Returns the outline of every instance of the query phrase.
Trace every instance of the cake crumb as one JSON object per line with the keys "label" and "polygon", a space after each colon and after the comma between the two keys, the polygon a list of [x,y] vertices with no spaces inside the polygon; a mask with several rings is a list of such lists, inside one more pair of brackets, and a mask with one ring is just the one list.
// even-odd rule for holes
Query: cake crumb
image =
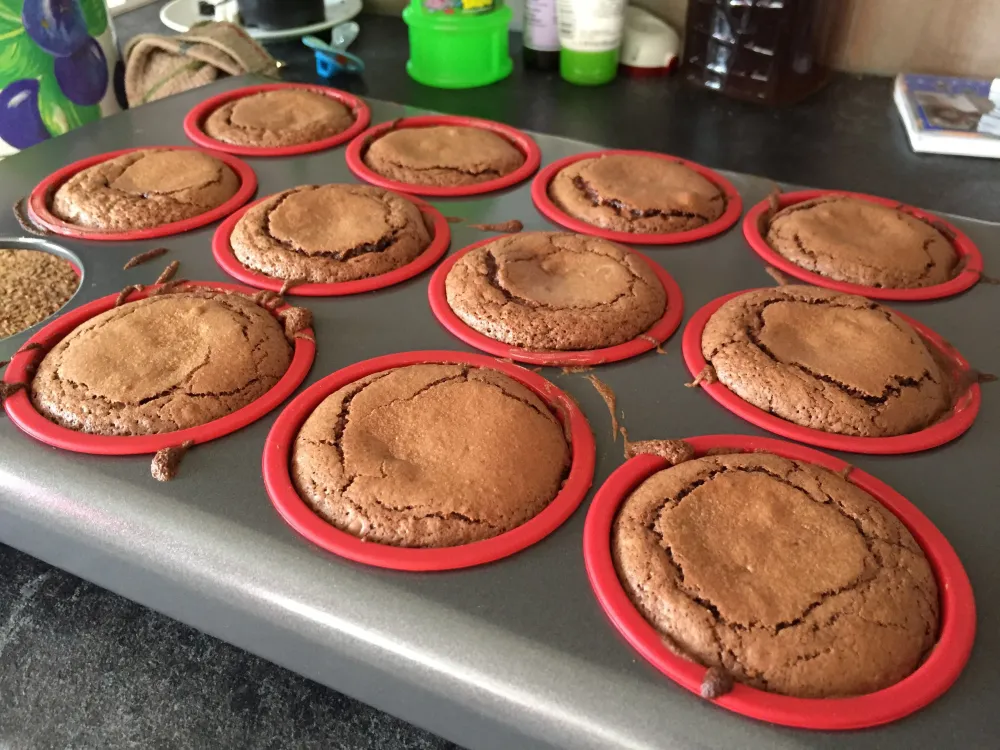
{"label": "cake crumb", "polygon": [[445,221],[450,224],[459,223],[463,222],[465,220],[461,217],[453,216],[444,216]]}
{"label": "cake crumb", "polygon": [[154,283],[157,285],[166,283],[172,280],[176,273],[180,265],[180,260],[173,260],[164,269]]}
{"label": "cake crumb", "polygon": [[702,697],[708,700],[715,700],[727,694],[733,690],[734,685],[734,681],[731,675],[723,669],[719,667],[712,667],[707,670],[702,682],[700,689],[700,693]]}
{"label": "cake crumb", "polygon": [[619,433],[619,424],[616,412],[616,397],[613,391],[609,386],[594,375],[586,375],[586,377],[597,391],[606,404],[611,416],[613,441],[616,440]]}
{"label": "cake crumb", "polygon": [[740,454],[745,452],[742,449],[728,446],[717,446],[708,449],[704,452],[704,456],[708,457],[713,456]]}
{"label": "cake crumb", "polygon": [[708,384],[719,382],[714,367],[710,364],[706,364],[704,368],[700,371],[693,381],[685,383],[685,387],[692,388],[697,387],[703,383]]}
{"label": "cake crumb", "polygon": [[518,233],[522,231],[524,226],[520,220],[514,219],[506,222],[474,224],[470,225],[471,228],[488,232],[511,233]]}
{"label": "cake crumb", "polygon": [[849,476],[854,468],[852,465],[848,464],[847,465],[840,470],[841,471],[836,472],[839,476],[845,480],[848,480]]}
{"label": "cake crumb", "polygon": [[113,307],[118,307],[124,304],[132,293],[142,291],[145,287],[141,284],[134,284],[126,287],[119,293],[114,303]]}
{"label": "cake crumb", "polygon": [[0,369],[1,369],[7,366],[10,362],[10,360],[0,360]]}
{"label": "cake crumb", "polygon": [[313,321],[311,311],[305,308],[295,307],[290,307],[281,312],[278,317],[283,322],[286,336],[291,338],[299,332],[311,327]]}
{"label": "cake crumb", "polygon": [[306,340],[315,343],[315,339],[312,335],[305,331],[300,331],[293,334],[292,338]]}
{"label": "cake crumb", "polygon": [[579,366],[565,366],[561,368],[563,374],[578,374],[591,371],[595,369],[594,367],[586,365],[581,365]]}
{"label": "cake crumb", "polygon": [[186,440],[178,446],[173,446],[161,449],[155,454],[151,464],[151,474],[154,479],[163,482],[170,481],[177,476],[180,462],[188,449],[194,445],[194,440]]}
{"label": "cake crumb", "polygon": [[51,232],[35,224],[28,216],[24,208],[24,198],[22,197],[15,202],[12,208],[15,218],[22,229],[31,234],[38,236],[49,236]]}
{"label": "cake crumb", "polygon": [[515,364],[514,360],[510,358],[505,358],[497,357],[496,360],[500,362],[511,364]]}
{"label": "cake crumb", "polygon": [[28,342],[16,352],[19,354],[26,353],[30,351],[37,350],[42,350],[45,348],[38,342]]}
{"label": "cake crumb", "polygon": [[291,288],[305,283],[306,279],[302,278],[295,278],[291,279],[285,279],[282,284],[277,294],[283,296],[288,293]]}
{"label": "cake crumb", "polygon": [[792,284],[793,282],[785,273],[771,266],[766,266],[765,271],[779,286],[787,286]]}
{"label": "cake crumb", "polygon": [[139,265],[161,256],[168,252],[168,248],[164,247],[157,247],[134,256],[127,261],[122,270],[129,270]]}
{"label": "cake crumb", "polygon": [[625,456],[627,460],[643,454],[655,455],[665,459],[673,466],[695,458],[695,452],[691,444],[681,440],[649,440],[629,442],[626,437],[625,448]]}

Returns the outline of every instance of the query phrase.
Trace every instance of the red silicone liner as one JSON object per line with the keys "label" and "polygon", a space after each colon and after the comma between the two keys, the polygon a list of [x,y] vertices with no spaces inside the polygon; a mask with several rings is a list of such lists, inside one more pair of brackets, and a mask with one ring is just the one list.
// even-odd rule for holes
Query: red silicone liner
{"label": "red silicone liner", "polygon": [[[309,283],[292,286],[285,294],[303,296],[342,296],[373,291],[403,282],[422,273],[434,265],[447,252],[451,238],[449,224],[443,215],[431,205],[413,196],[401,195],[417,206],[425,217],[432,221],[432,242],[422,253],[409,263],[386,273],[371,277],[338,283]],[[261,289],[280,291],[285,281],[247,268],[235,256],[230,240],[236,225],[249,210],[271,196],[267,196],[241,209],[224,221],[215,232],[212,243],[213,256],[218,264],[226,273],[242,282]]]}
{"label": "red silicone liner", "polygon": [[[292,362],[283,377],[266,393],[248,405],[219,419],[197,426],[166,433],[138,436],[115,436],[93,435],[65,428],[50,421],[35,409],[25,389],[4,401],[4,405],[11,420],[24,432],[47,445],[75,452],[99,455],[134,455],[151,453],[191,440],[198,444],[210,441],[241,429],[267,414],[294,392],[307,376],[315,357],[315,342],[304,338],[296,338]],[[29,339],[26,344],[38,343],[43,347],[15,355],[6,371],[4,382],[26,382],[30,380],[29,365],[39,363],[53,346],[83,323],[97,315],[113,308],[118,295],[114,294],[93,301],[57,318]],[[215,282],[187,282],[184,286],[215,289],[252,295],[256,291],[242,286]],[[129,301],[144,299],[155,286],[129,296]]]}
{"label": "red silicone liner", "polygon": [[[535,141],[524,132],[503,124],[478,118],[438,115],[430,115],[407,118],[374,126],[355,138],[347,147],[346,160],[349,167],[356,176],[371,184],[388,189],[428,197],[455,197],[479,195],[508,188],[529,178],[540,167],[541,153]],[[434,126],[455,126],[479,128],[495,133],[511,143],[525,155],[525,161],[522,166],[510,173],[496,179],[470,185],[447,186],[420,185],[394,181],[373,171],[363,161],[364,153],[370,143],[391,130],[406,128]]]}
{"label": "red silicone liner", "polygon": [[[222,218],[247,202],[257,190],[257,178],[249,165],[231,155],[199,148],[180,146],[151,146],[119,150],[87,158],[73,163],[51,174],[32,190],[28,198],[28,211],[33,221],[56,234],[77,239],[108,241],[132,241],[159,238],[182,233],[204,226]],[[149,228],[122,232],[104,232],[64,221],[51,212],[49,203],[56,190],[71,177],[84,169],[126,154],[150,149],[169,150],[200,151],[222,161],[236,173],[240,181],[240,187],[230,199],[215,208],[194,217]]]}
{"label": "red silicone liner", "polygon": [[[713,702],[742,715],[780,725],[817,730],[849,730],[876,726],[898,720],[930,704],[952,687],[968,661],[975,637],[976,613],[971,584],[957,554],[934,524],[899,493],[873,476],[854,468],[847,479],[874,497],[906,526],[923,550],[933,570],[940,591],[941,627],[938,641],[925,662],[915,672],[890,687],[865,695],[846,698],[806,699],[770,693],[737,683],[732,691]],[[629,599],[616,574],[610,550],[612,524],[620,505],[643,480],[669,466],[662,458],[644,454],[630,460],[614,472],[596,493],[585,522],[583,545],[587,573],[597,599],[616,628],[635,649],[658,670],[691,692],[698,694],[707,669],[668,650],[657,630],[645,620]],[[817,464],[837,473],[849,466],[844,461],[811,449],[774,439],[729,435],[717,435],[687,438],[699,455],[714,447],[730,447],[747,451],[765,450],[790,459]]]}
{"label": "red silicone liner", "polygon": [[[981,402],[980,386],[974,383],[961,395],[949,414],[934,424],[917,432],[891,437],[864,437],[844,435],[800,426],[765,411],[748,403],[719,382],[709,384],[702,381],[701,387],[716,401],[732,413],[759,427],[783,437],[824,448],[857,453],[891,455],[917,452],[940,446],[959,437],[971,427],[978,413]],[[693,375],[700,373],[707,364],[701,349],[702,334],[709,318],[726,302],[748,292],[744,291],[730,294],[710,302],[695,313],[688,322],[683,335],[682,348],[686,365]],[[971,370],[970,365],[955,349],[936,333],[922,324],[898,312],[893,312],[913,327],[928,345],[934,348],[941,357],[951,365],[954,379],[958,382],[960,374]]]}
{"label": "red silicone liner", "polygon": [[585,351],[534,350],[513,346],[491,338],[468,326],[448,304],[445,285],[447,275],[461,257],[472,250],[500,239],[496,237],[475,243],[450,256],[434,273],[429,283],[428,292],[431,309],[438,321],[450,332],[465,343],[495,356],[536,365],[553,366],[573,366],[596,365],[628,359],[649,351],[664,343],[679,327],[683,314],[683,296],[677,283],[664,269],[647,257],[635,251],[631,252],[644,261],[656,275],[666,292],[667,305],[663,315],[652,327],[636,338],[618,345]]}
{"label": "red silicone liner", "polygon": [[[724,232],[736,223],[742,212],[742,198],[732,183],[720,174],[699,164],[676,157],[655,152],[626,150],[608,150],[574,155],[559,160],[542,169],[532,182],[531,193],[533,201],[537,209],[550,220],[573,231],[627,244],[668,245],[687,243],[703,240]],[[698,173],[725,193],[726,209],[718,219],[704,226],[689,230],[669,233],[632,233],[604,229],[571,216],[566,213],[551,200],[548,193],[549,186],[556,174],[578,161],[612,155],[626,155],[650,157],[682,165]]]}
{"label": "red silicone liner", "polygon": [[[464,568],[491,562],[514,554],[542,540],[568,519],[581,503],[592,483],[595,464],[595,442],[586,417],[570,397],[541,376],[517,366],[482,355],[447,351],[417,351],[384,356],[360,362],[333,373],[310,387],[292,401],[278,417],[266,441],[263,456],[263,474],[266,488],[274,506],[289,525],[308,540],[328,551],[345,558],[377,567],[409,571],[438,571]],[[569,430],[572,452],[570,472],[560,492],[544,510],[521,526],[489,539],[447,548],[404,548],[363,541],[338,529],[321,518],[300,498],[293,485],[289,469],[292,445],[304,421],[327,396],[348,384],[374,373],[393,368],[423,363],[458,363],[497,370],[525,385],[547,404]]]}
{"label": "red silicone liner", "polygon": [[[345,143],[361,133],[369,124],[371,115],[370,110],[364,101],[346,92],[323,86],[293,83],[277,83],[247,87],[219,94],[195,106],[184,119],[184,132],[190,140],[202,147],[244,156],[267,157],[293,156],[325,150]],[[318,93],[338,101],[352,111],[355,120],[352,125],[340,133],[316,141],[280,147],[262,147],[232,144],[215,139],[203,131],[203,123],[212,112],[231,101],[267,91],[298,89]]]}
{"label": "red silicone liner", "polygon": [[839,281],[805,269],[773,250],[761,233],[761,220],[770,207],[767,199],[751,207],[743,222],[744,235],[753,250],[768,264],[793,277],[818,286],[874,299],[898,301],[925,301],[952,296],[968,290],[980,280],[983,270],[983,258],[976,244],[956,226],[928,212],[887,199],[864,194],[839,191],[808,190],[781,194],[779,198],[779,210],[802,202],[829,195],[847,196],[903,211],[927,222],[943,227],[945,236],[950,232],[954,239],[949,240],[960,260],[966,263],[959,274],[946,282],[926,287],[901,289],[876,287]]}

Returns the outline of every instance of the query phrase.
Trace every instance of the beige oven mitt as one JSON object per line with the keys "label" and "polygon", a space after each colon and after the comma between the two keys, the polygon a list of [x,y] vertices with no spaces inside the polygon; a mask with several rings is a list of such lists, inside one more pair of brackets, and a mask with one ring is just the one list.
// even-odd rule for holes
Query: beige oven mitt
{"label": "beige oven mitt", "polygon": [[130,108],[210,83],[220,77],[250,73],[276,77],[279,63],[272,57],[239,26],[225,22],[206,22],[192,27],[188,32],[174,36],[148,34],[138,35],[129,42],[125,50],[125,92]]}

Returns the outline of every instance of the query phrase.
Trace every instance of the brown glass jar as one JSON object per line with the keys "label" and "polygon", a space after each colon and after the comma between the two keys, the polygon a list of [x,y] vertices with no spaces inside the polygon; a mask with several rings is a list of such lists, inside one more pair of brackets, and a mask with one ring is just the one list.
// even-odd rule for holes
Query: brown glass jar
{"label": "brown glass jar", "polygon": [[830,72],[825,63],[836,27],[838,0],[690,0],[687,12],[682,73],[689,82],[736,98],[775,105],[793,103],[816,91],[827,81]]}

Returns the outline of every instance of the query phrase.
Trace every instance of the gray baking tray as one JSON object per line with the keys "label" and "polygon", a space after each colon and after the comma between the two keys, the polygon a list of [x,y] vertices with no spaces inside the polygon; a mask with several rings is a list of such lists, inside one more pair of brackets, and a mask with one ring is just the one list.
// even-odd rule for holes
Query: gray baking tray
{"label": "gray baking tray", "polygon": [[[149,474],[150,457],[104,458],[66,453],[37,443],[0,418],[0,541],[471,748],[775,748],[996,747],[999,731],[1000,569],[994,552],[1000,509],[996,464],[1000,449],[1000,387],[986,386],[980,416],[968,434],[941,449],[904,457],[843,456],[896,488],[926,513],[955,547],[971,578],[978,606],[978,635],[970,663],[952,690],[925,710],[887,727],[844,735],[778,728],[729,713],[681,689],[644,662],[615,631],[591,593],[582,562],[581,534],[590,497],[564,526],[536,546],[495,564],[448,574],[405,574],[376,570],[342,560],[303,541],[279,518],[264,490],[260,469],[261,448],[277,412],[228,437],[198,447],[186,456],[178,480],[160,485]],[[296,298],[315,312],[318,352],[307,385],[346,365],[378,355],[417,349],[469,350],[437,324],[426,301],[427,273],[397,287],[349,298]],[[667,356],[654,353],[599,369],[599,376],[613,387],[633,440],[715,433],[764,434],[682,383],[690,379],[680,357],[680,330],[667,344]],[[0,199],[7,207],[52,171],[76,159],[125,147],[188,143],[182,132],[183,115],[202,98],[249,83],[235,78],[167,99],[86,127],[5,160],[0,165]],[[70,308],[122,289],[127,283],[152,282],[170,257],[182,260],[181,275],[190,279],[227,280],[210,255],[213,226],[163,240],[121,244],[51,240],[79,258],[86,275]],[[687,316],[708,301],[733,290],[773,284],[737,226],[715,239],[678,247],[642,249],[670,272],[683,288]],[[938,331],[982,371],[1000,372],[1000,349],[996,342],[1000,289],[983,285],[941,302],[899,305],[900,309]],[[259,196],[302,184],[355,180],[346,167],[342,148],[293,158],[249,159],[260,180]],[[521,218],[527,229],[552,229],[532,206],[527,183],[509,191],[477,198],[431,201],[445,213],[484,222]],[[595,489],[622,461],[621,443],[611,443],[608,409],[585,378],[548,367],[543,374],[577,398],[590,420],[599,445]],[[999,271],[1000,226],[949,216],[985,251],[987,270]],[[599,146],[536,134],[545,163]],[[728,173],[748,207],[765,197],[773,183],[758,177]],[[171,255],[127,272],[121,268],[130,255],[160,245],[171,247]],[[422,111],[372,100],[373,124]],[[453,224],[452,251],[486,236],[461,224]],[[0,235],[23,236],[12,214],[0,214]],[[30,333],[0,341],[0,359],[8,358]]]}

